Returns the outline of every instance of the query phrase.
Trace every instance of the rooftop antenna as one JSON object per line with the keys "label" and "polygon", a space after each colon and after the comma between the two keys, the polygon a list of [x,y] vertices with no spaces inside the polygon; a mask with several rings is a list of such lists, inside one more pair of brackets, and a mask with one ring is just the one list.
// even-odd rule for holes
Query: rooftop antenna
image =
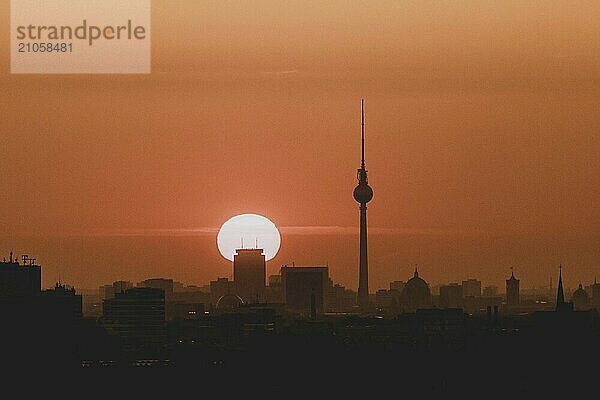
{"label": "rooftop antenna", "polygon": [[13,261],[13,253],[11,250],[10,255],[10,257],[9,262],[12,263]]}
{"label": "rooftop antenna", "polygon": [[241,237],[241,247],[243,250],[244,246],[244,240],[242,235]]}

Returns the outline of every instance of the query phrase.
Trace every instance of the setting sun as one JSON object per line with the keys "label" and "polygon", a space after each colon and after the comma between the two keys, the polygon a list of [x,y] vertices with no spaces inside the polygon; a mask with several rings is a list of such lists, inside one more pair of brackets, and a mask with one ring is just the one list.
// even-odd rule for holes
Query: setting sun
{"label": "setting sun", "polygon": [[279,249],[281,241],[280,235],[278,230],[274,223],[267,218],[256,214],[243,214],[232,217],[222,225],[217,236],[217,246],[222,256],[228,260],[233,261],[233,257],[237,249],[244,248],[260,248],[264,249],[264,253],[267,261],[275,257]]}

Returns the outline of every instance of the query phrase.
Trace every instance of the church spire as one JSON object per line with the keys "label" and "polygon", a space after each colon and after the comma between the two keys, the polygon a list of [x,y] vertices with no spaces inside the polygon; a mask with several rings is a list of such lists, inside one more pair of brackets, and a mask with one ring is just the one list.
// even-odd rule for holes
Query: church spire
{"label": "church spire", "polygon": [[564,296],[562,278],[562,265],[560,265],[559,268],[559,278],[557,296],[556,306],[556,310],[560,309],[564,303]]}

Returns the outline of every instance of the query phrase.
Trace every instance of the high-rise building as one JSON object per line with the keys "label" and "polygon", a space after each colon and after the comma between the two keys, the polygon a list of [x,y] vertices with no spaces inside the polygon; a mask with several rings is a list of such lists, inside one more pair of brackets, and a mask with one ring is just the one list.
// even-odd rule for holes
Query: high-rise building
{"label": "high-rise building", "polygon": [[367,172],[365,165],[365,147],[364,124],[364,100],[361,100],[361,146],[362,152],[361,165],[357,172],[358,185],[355,188],[353,194],[354,199],[360,204],[360,241],[359,264],[359,277],[358,294],[357,298],[359,306],[364,307],[368,305],[369,299],[368,274],[368,261],[367,238],[367,203],[373,199],[373,189],[368,185]]}
{"label": "high-rise building", "polygon": [[266,260],[262,249],[237,249],[234,255],[233,268],[234,282],[236,294],[240,296],[247,303],[252,303],[264,300],[266,272]]}
{"label": "high-rise building", "polygon": [[326,309],[325,298],[329,282],[328,267],[324,266],[283,266],[281,269],[281,282],[283,290],[283,297],[285,305],[289,309],[306,313],[308,312],[321,313]]}
{"label": "high-rise building", "polygon": [[103,324],[109,332],[118,336],[122,339],[126,348],[135,349],[140,346],[163,344],[166,338],[165,311],[165,295],[162,289],[146,287],[135,287],[116,294],[113,299],[103,300]]}
{"label": "high-rise building", "polygon": [[0,264],[0,296],[10,297],[13,296],[32,296],[39,295],[41,290],[41,267],[35,263],[35,258],[31,258],[27,255],[22,255],[22,265],[15,258],[13,261],[13,253],[11,252],[8,262],[5,258]]}
{"label": "high-rise building", "polygon": [[519,305],[520,301],[520,297],[519,292],[520,292],[519,285],[520,280],[515,278],[514,274],[511,270],[511,276],[506,282],[506,302],[507,306],[512,307]]}

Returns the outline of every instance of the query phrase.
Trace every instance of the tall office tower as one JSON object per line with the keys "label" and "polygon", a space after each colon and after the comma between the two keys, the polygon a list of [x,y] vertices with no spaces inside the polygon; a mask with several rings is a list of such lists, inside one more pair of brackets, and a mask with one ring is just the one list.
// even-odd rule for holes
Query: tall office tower
{"label": "tall office tower", "polygon": [[114,298],[103,301],[103,324],[109,332],[120,337],[127,348],[134,349],[141,345],[161,345],[166,341],[165,308],[165,297],[163,289],[144,287],[136,287],[114,294]]}
{"label": "tall office tower", "polygon": [[325,311],[326,303],[326,295],[329,282],[328,267],[324,266],[283,266],[281,269],[281,283],[283,291],[283,298],[287,308],[297,311],[306,313],[310,311],[319,314]]}
{"label": "tall office tower", "polygon": [[11,252],[8,262],[5,258],[0,264],[0,296],[10,297],[13,296],[32,296],[39,295],[41,291],[41,267],[35,263],[35,258],[31,258],[27,255],[22,255],[22,264],[17,260],[13,258],[13,253]]}
{"label": "tall office tower", "polygon": [[354,198],[360,205],[360,245],[359,268],[358,302],[359,306],[363,307],[368,305],[369,290],[368,285],[368,262],[367,239],[367,203],[373,199],[373,189],[368,185],[367,172],[365,165],[365,146],[364,123],[364,100],[361,100],[361,165],[357,172],[358,184],[354,190],[353,194]]}
{"label": "tall office tower", "polygon": [[240,296],[247,304],[264,300],[266,272],[266,260],[262,249],[237,249],[234,256],[233,267],[234,283],[236,294]]}
{"label": "tall office tower", "polygon": [[516,306],[520,303],[519,290],[520,292],[519,285],[520,280],[514,277],[514,272],[511,272],[511,276],[506,282],[506,302],[507,306],[511,307]]}

